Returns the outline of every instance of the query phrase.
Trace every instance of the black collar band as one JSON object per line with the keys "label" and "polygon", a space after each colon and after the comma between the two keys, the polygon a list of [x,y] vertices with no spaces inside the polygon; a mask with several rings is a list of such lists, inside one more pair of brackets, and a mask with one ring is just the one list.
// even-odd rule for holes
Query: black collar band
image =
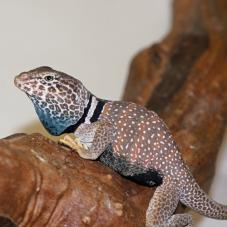
{"label": "black collar band", "polygon": [[103,108],[106,103],[106,101],[99,99],[97,99],[98,103],[94,111],[93,115],[90,120],[91,123],[97,121],[99,118],[102,112]]}
{"label": "black collar band", "polygon": [[90,95],[89,101],[87,106],[84,110],[84,112],[82,116],[78,122],[76,124],[72,125],[65,129],[63,133],[61,134],[66,133],[74,133],[77,128],[83,123],[84,123],[87,115],[91,106],[92,100],[93,95]]}
{"label": "black collar band", "polygon": [[[79,126],[83,123],[84,123],[87,116],[92,103],[93,95],[90,95],[89,101],[87,106],[84,110],[84,112],[82,116],[79,121],[75,124],[70,126],[64,130],[62,134],[65,133],[74,133]],[[96,98],[98,103],[90,120],[91,124],[92,123],[98,120],[102,112],[103,108],[107,101],[100,99]]]}

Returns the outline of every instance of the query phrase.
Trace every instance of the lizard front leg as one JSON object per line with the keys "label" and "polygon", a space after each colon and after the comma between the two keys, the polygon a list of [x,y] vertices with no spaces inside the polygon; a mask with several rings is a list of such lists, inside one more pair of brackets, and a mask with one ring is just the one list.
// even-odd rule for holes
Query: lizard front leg
{"label": "lizard front leg", "polygon": [[69,135],[64,136],[61,140],[60,138],[60,144],[63,144],[67,146],[68,147],[69,147],[74,150],[77,151],[77,152],[80,156],[81,157],[85,159],[92,159],[86,154],[88,150],[88,147],[84,144],[80,142],[79,138],[75,137],[73,138]]}
{"label": "lizard front leg", "polygon": [[77,151],[81,158],[94,160],[96,159],[103,153],[108,145],[112,142],[113,134],[113,126],[109,122],[103,121],[97,121],[97,122],[89,124],[81,124],[74,134],[76,138],[73,138],[68,135],[67,135],[62,139],[59,141]]}

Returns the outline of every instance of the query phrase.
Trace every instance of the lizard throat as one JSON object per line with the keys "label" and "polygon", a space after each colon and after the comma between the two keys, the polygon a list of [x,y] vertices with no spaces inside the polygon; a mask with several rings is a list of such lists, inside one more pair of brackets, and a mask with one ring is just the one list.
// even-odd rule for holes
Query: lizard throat
{"label": "lizard throat", "polygon": [[106,101],[99,99],[92,95],[90,95],[89,101],[86,108],[85,107],[84,112],[82,116],[79,121],[75,124],[68,127],[63,133],[74,133],[79,126],[84,123],[88,124],[91,123],[92,123],[98,120],[101,114],[105,104],[106,104]]}

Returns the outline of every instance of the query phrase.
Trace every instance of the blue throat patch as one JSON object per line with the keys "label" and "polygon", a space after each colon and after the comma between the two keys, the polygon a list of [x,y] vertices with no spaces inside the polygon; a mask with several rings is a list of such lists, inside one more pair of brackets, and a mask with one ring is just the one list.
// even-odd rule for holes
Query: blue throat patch
{"label": "blue throat patch", "polygon": [[[46,106],[39,102],[36,98],[31,96],[29,97],[33,103],[34,106],[37,114],[40,120],[47,131],[51,134],[57,136],[66,133],[74,133],[80,124],[84,123],[91,105],[92,101],[92,95],[90,95],[89,101],[86,107],[84,108],[82,116],[75,115],[71,115],[67,116],[61,113],[54,111],[50,112],[52,111]],[[92,122],[97,121],[99,117],[106,102],[105,100],[98,99],[98,104],[95,109],[93,115],[90,120]]]}
{"label": "blue throat patch", "polygon": [[40,106],[33,102],[36,112],[40,120],[47,131],[51,134],[57,136],[63,134],[66,129],[67,128],[72,125],[76,123],[76,121],[77,120],[73,119],[62,118],[58,116],[53,116],[55,115],[51,114],[49,109],[47,108],[45,109],[40,107]]}

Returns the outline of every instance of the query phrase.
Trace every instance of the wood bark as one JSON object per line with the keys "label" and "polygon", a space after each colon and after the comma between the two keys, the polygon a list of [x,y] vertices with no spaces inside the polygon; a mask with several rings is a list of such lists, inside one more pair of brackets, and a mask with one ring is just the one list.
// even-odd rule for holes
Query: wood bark
{"label": "wood bark", "polygon": [[219,147],[225,128],[227,117],[227,73],[226,69],[227,61],[227,1],[217,0],[202,1],[198,0],[175,0],[173,6],[173,25],[169,34],[161,42],[143,50],[136,55],[132,62],[128,79],[122,100],[135,102],[155,111],[163,118],[172,131],[182,153],[184,158],[192,170],[199,183],[203,186],[208,186],[214,173],[215,162]]}
{"label": "wood bark", "polygon": [[[158,112],[164,119],[172,131],[185,160],[201,186],[207,189],[214,173],[214,165],[225,127],[227,118],[227,50],[226,46],[227,4],[226,0],[175,0],[173,4],[173,26],[168,35],[160,42],[142,51],[133,59],[123,99],[129,101],[134,101]],[[155,189],[141,186],[127,180],[98,162],[80,159],[76,153],[53,142],[38,134],[27,135],[19,134],[0,140],[0,226],[10,226],[14,224],[20,226],[104,226],[141,227],[145,225],[145,212],[149,201]]]}

